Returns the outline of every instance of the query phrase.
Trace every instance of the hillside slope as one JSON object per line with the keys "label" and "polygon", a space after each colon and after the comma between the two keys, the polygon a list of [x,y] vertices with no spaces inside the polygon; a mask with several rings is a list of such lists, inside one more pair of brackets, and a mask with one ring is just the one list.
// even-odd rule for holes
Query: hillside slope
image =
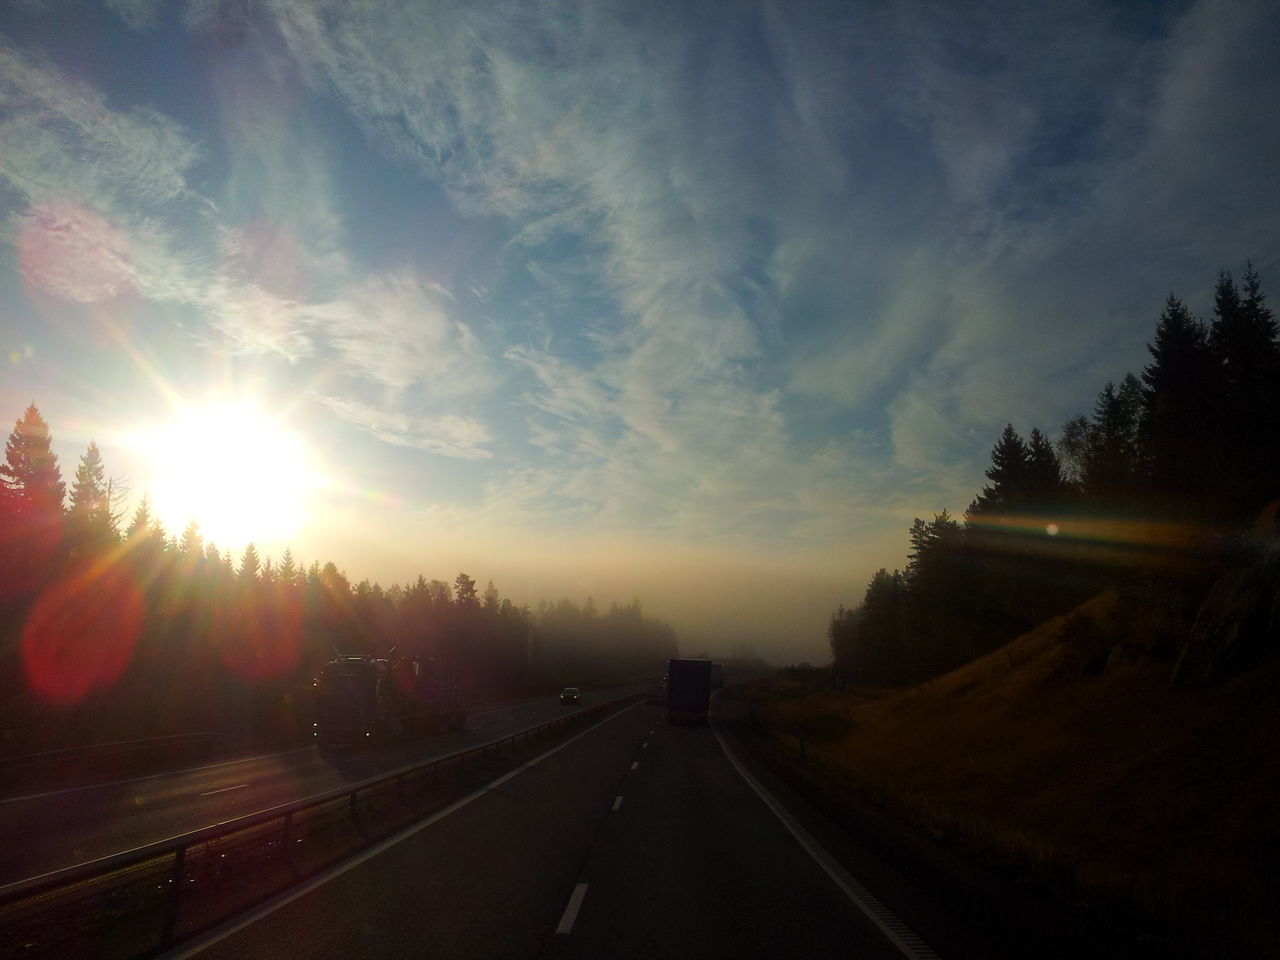
{"label": "hillside slope", "polygon": [[[1280,823],[1274,800],[1280,777],[1280,663],[1273,662],[1204,690],[1170,686],[1169,664],[1119,646],[1082,671],[1079,650],[1061,640],[1063,619],[1057,619],[945,677],[918,688],[878,696],[849,692],[802,692],[775,681],[755,690],[757,712],[768,730],[792,749],[803,736],[807,758],[835,780],[989,859],[1000,861],[1094,908],[1122,912],[1156,924],[1190,946],[1192,954],[1223,956],[1225,939],[1240,956],[1280,956]],[[1107,617],[1116,600],[1104,595],[1085,605],[1082,612],[1099,619]]]}

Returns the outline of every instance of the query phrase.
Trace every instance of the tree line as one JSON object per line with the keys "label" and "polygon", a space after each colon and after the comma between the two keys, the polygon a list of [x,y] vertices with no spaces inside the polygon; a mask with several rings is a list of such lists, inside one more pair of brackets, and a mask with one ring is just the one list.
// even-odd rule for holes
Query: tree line
{"label": "tree line", "polygon": [[1025,440],[1009,423],[993,446],[986,484],[959,519],[946,511],[912,522],[906,569],[874,573],[859,605],[835,610],[827,626],[835,670],[845,681],[878,685],[914,683],[955,668],[1104,589],[1120,589],[1133,607],[1161,607],[1162,634],[1151,639],[1152,652],[1167,654],[1214,577],[1249,551],[1247,531],[1265,506],[1280,495],[1280,347],[1277,324],[1251,262],[1238,281],[1228,272],[1218,274],[1210,322],[1194,317],[1181,299],[1170,293],[1147,348],[1151,359],[1140,375],[1105,384],[1090,413],[1068,419],[1053,442],[1036,427]]}
{"label": "tree line", "polygon": [[260,555],[252,542],[237,559],[204,539],[194,520],[177,536],[166,533],[144,497],[126,521],[123,483],[107,476],[99,449],[91,441],[67,490],[47,426],[34,402],[14,424],[0,469],[0,733],[0,752],[19,753],[42,747],[169,733],[225,732],[260,741],[299,740],[310,729],[312,684],[321,664],[337,655],[422,656],[460,677],[473,698],[497,698],[538,692],[568,684],[591,685],[658,676],[678,645],[671,626],[644,613],[638,600],[599,612],[593,600],[516,605],[489,581],[483,589],[465,572],[448,582],[424,577],[386,588],[366,579],[353,584],[334,562],[303,564],[288,547],[278,561]]}

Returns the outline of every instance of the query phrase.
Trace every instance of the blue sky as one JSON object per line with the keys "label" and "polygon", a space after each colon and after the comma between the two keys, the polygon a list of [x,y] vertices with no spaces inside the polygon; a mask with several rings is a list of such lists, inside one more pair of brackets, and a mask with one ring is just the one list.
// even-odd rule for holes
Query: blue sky
{"label": "blue sky", "polygon": [[[1253,262],[1274,290],[1280,217],[1280,6],[1263,0],[1181,2],[547,3],[170,0],[11,0],[0,13],[0,319],[6,363],[0,401],[14,419],[33,398],[49,420],[66,475],[91,438],[132,491],[169,502],[171,529],[191,513],[218,544],[240,553],[247,530],[164,489],[257,499],[260,551],[334,562],[383,584],[466,571],[518,600],[639,598],[676,625],[689,649],[749,642],[766,655],[823,660],[825,619],[838,602],[855,603],[875,568],[902,564],[911,517],[966,508],[1004,422],[1053,433],[1109,380],[1140,369],[1165,294],[1174,289],[1205,314],[1215,272]],[[206,415],[230,405],[241,420],[228,440]],[[198,460],[206,478],[259,474],[252,484],[190,480]]]}

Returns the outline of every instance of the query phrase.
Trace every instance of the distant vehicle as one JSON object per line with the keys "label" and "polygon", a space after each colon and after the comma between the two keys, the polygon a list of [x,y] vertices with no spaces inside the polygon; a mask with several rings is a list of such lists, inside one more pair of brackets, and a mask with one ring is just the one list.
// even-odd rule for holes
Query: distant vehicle
{"label": "distant vehicle", "polygon": [[711,686],[711,661],[703,659],[669,659],[667,669],[667,717],[669,723],[707,723]]}
{"label": "distant vehicle", "polygon": [[660,681],[649,684],[646,693],[646,703],[650,704],[665,705],[667,701],[667,693],[664,681]]}
{"label": "distant vehicle", "polygon": [[712,689],[722,689],[724,685],[723,668],[723,664],[713,662],[711,666],[710,681]]}
{"label": "distant vehicle", "polygon": [[316,717],[313,729],[314,740],[322,747],[354,746],[421,735],[445,729],[460,729],[466,725],[467,706],[455,675],[438,669],[433,661],[421,658],[342,657],[324,664],[317,680]]}
{"label": "distant vehicle", "polygon": [[560,700],[562,704],[578,703],[580,694],[579,688],[575,687],[565,687],[560,694]]}

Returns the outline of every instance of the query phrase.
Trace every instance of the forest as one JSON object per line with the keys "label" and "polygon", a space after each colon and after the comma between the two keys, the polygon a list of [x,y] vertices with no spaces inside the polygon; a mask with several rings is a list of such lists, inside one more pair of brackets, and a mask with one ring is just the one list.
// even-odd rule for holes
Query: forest
{"label": "forest", "polygon": [[[1275,534],[1274,498],[1280,497],[1280,350],[1276,322],[1251,262],[1238,279],[1221,271],[1214,289],[1212,319],[1195,318],[1181,299],[1170,293],[1147,348],[1151,359],[1140,374],[1104,385],[1091,412],[1063,423],[1055,441],[1035,427],[1025,439],[1009,423],[994,444],[986,484],[959,518],[945,510],[911,525],[906,568],[876,571],[860,604],[835,610],[827,626],[835,673],[843,685],[894,686],[918,683],[953,670],[1102,591],[1114,590],[1122,600],[1123,622],[1101,625],[1082,615],[1069,619],[1062,640],[1079,648],[1082,669],[1091,669],[1113,640],[1174,660],[1182,650],[1210,589],[1228,571],[1267,565],[1268,534]],[[1230,651],[1238,666],[1261,652],[1249,624]]]}
{"label": "forest", "polygon": [[108,476],[97,444],[90,442],[68,486],[51,445],[51,431],[33,402],[13,426],[0,469],[0,750],[9,755],[83,744],[193,732],[220,732],[257,744],[299,743],[308,733],[313,719],[312,686],[320,665],[338,655],[431,657],[441,670],[457,673],[473,702],[544,692],[568,684],[591,686],[655,678],[678,647],[671,626],[644,613],[638,600],[599,611],[592,599],[516,606],[489,581],[483,589],[465,572],[448,582],[424,577],[388,588],[363,580],[353,584],[334,562],[300,562],[288,548],[278,560],[261,556],[251,542],[238,560],[204,539],[194,519],[179,536],[167,533],[153,515],[146,497],[126,516],[123,483]]}

